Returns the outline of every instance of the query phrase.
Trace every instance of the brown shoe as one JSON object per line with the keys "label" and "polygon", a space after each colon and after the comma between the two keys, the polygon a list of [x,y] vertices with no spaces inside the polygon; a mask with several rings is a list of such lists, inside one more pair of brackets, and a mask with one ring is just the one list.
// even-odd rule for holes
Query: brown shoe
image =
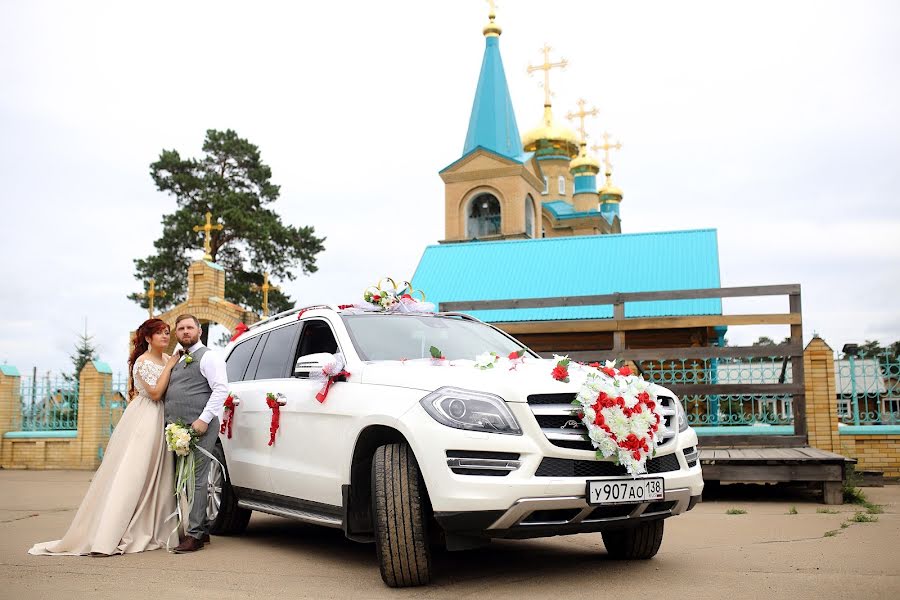
{"label": "brown shoe", "polygon": [[187,536],[179,545],[174,548],[174,554],[190,553],[202,549],[204,543],[202,539],[198,539],[190,536]]}
{"label": "brown shoe", "polygon": [[201,538],[203,543],[205,544],[209,544],[211,540],[210,539],[210,534],[206,533],[208,534],[204,534],[202,538]]}

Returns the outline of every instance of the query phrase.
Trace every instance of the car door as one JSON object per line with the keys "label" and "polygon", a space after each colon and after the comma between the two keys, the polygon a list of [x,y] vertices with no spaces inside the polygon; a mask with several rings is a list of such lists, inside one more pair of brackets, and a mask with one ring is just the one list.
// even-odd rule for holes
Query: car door
{"label": "car door", "polygon": [[230,394],[235,397],[237,404],[234,412],[231,430],[232,436],[220,435],[228,466],[228,471],[233,487],[272,492],[272,481],[268,471],[272,450],[268,443],[269,424],[272,412],[266,404],[265,393],[260,392],[255,377],[263,352],[268,342],[269,332],[248,339],[234,347],[225,362],[228,379],[228,389]]}
{"label": "car door", "polygon": [[[281,411],[281,429],[272,461],[272,476],[278,494],[332,506],[342,506],[341,487],[343,480],[343,469],[349,456],[349,447],[356,441],[348,438],[350,430],[348,407],[353,405],[351,383],[338,382],[332,385],[324,403],[317,401],[316,395],[324,384],[324,379],[310,378],[304,375],[292,377],[284,387],[287,402]],[[303,327],[292,361],[293,366],[300,357],[323,352],[336,353],[340,351],[332,324],[325,318],[310,318],[302,321]]]}

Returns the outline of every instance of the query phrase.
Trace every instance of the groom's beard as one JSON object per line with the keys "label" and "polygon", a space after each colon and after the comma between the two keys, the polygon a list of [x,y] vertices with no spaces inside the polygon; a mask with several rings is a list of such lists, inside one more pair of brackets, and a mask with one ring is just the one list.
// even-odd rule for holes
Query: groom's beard
{"label": "groom's beard", "polygon": [[193,338],[188,338],[188,337],[178,340],[181,344],[185,351],[198,342],[200,339],[199,335]]}

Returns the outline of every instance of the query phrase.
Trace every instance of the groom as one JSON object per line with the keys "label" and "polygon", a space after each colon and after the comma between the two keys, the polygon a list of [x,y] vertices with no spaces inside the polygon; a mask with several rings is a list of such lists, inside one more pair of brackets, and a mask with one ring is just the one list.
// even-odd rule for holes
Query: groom
{"label": "groom", "polygon": [[[184,350],[180,361],[172,370],[165,398],[165,419],[168,424],[180,420],[189,425],[202,436],[196,443],[211,454],[218,438],[219,423],[228,389],[225,362],[219,353],[211,351],[200,342],[201,328],[198,319],[192,315],[184,314],[177,317],[175,324],[176,338]],[[209,459],[204,453],[194,449],[196,471],[194,498],[191,506],[184,540],[174,549],[175,553],[188,553],[201,549],[209,540],[209,522],[207,518]]]}

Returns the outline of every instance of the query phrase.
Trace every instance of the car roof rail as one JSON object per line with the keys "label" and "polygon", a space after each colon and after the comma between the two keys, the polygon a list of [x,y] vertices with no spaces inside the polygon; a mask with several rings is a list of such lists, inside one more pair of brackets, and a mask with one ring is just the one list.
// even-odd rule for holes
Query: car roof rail
{"label": "car roof rail", "polygon": [[283,311],[252,324],[248,328],[248,330],[253,329],[269,322],[288,316],[308,310],[325,308],[326,309],[333,309],[332,305],[318,304],[309,306],[297,307]]}
{"label": "car roof rail", "polygon": [[467,320],[479,323],[485,323],[477,318],[466,313],[458,312],[441,312],[437,315],[444,316],[458,317]]}

